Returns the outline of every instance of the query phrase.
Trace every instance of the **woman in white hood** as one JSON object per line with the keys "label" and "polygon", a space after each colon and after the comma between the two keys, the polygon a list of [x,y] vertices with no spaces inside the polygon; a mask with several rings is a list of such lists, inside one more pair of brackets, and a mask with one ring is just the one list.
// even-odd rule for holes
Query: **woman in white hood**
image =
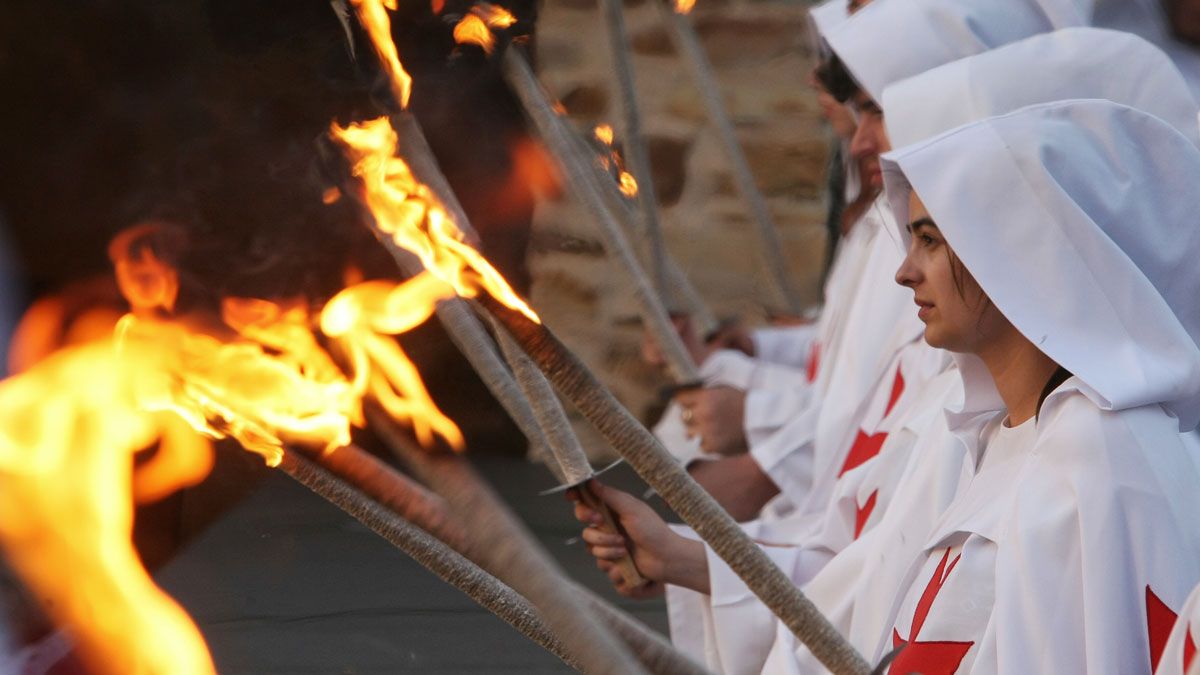
{"label": "woman in white hood", "polygon": [[870,659],[903,645],[891,672],[1039,672],[1150,673],[1171,628],[1159,607],[1177,611],[1200,576],[1200,476],[1178,432],[1194,428],[1200,415],[1200,314],[1193,306],[1200,289],[1200,231],[1194,224],[1200,209],[1200,150],[1159,118],[1108,101],[1080,100],[1035,106],[972,124],[887,155],[883,164],[887,193],[909,251],[896,281],[913,289],[928,343],[955,352],[966,393],[963,408],[950,414],[951,428],[977,460],[916,559],[888,561],[908,571],[889,628]]}

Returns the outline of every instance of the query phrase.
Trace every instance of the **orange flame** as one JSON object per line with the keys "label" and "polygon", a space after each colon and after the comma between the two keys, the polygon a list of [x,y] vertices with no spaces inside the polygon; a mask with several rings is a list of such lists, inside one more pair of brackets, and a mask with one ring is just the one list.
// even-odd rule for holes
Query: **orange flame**
{"label": "orange flame", "polygon": [[538,317],[512,289],[500,273],[475,249],[464,242],[464,236],[428,187],[417,180],[404,160],[397,156],[398,136],[386,117],[344,128],[334,125],[331,133],[344,147],[352,163],[352,173],[362,181],[366,204],[373,215],[378,228],[398,246],[416,255],[428,271],[463,297],[475,297],[481,289],[505,305],[524,314],[531,320],[540,323]]}
{"label": "orange flame", "polygon": [[150,244],[149,238],[164,230],[153,224],[144,224],[129,228],[117,235],[109,245],[109,255],[114,264],[118,285],[134,311],[164,309],[169,312],[173,310],[179,286],[175,270],[156,256]]}
{"label": "orange flame", "polygon": [[327,303],[320,316],[321,332],[335,339],[351,365],[356,390],[367,391],[394,419],[409,420],[420,443],[432,445],[435,433],[456,449],[464,447],[464,440],[456,425],[439,411],[426,390],[417,370],[405,356],[397,343],[390,337],[410,330],[431,317],[437,301],[454,296],[454,289],[436,277],[426,272],[402,284],[378,281],[364,283],[344,290]]}
{"label": "orange flame", "polygon": [[674,6],[675,12],[682,15],[686,15],[690,13],[694,7],[696,0],[674,0]]}
{"label": "orange flame", "polygon": [[516,23],[516,18],[504,8],[487,3],[478,3],[454,26],[453,37],[458,44],[474,44],[483,48],[486,53],[491,54],[494,49],[495,42],[492,29],[507,29]]}
{"label": "orange flame", "polygon": [[390,21],[386,9],[397,10],[397,0],[350,0],[356,9],[360,21],[367,31],[378,55],[389,77],[395,97],[402,108],[407,108],[412,88],[412,80],[401,64],[397,50],[391,36]]}
{"label": "orange flame", "polygon": [[474,44],[480,46],[489,55],[494,50],[495,42],[490,30],[482,19],[474,14],[467,14],[454,26],[453,36],[457,44]]}
{"label": "orange flame", "polygon": [[595,127],[594,132],[595,137],[607,146],[612,146],[614,139],[614,130],[609,124],[600,124]]}
{"label": "orange flame", "polygon": [[[199,631],[183,610],[156,586],[142,566],[132,543],[133,512],[132,493],[145,502],[198,480],[209,472],[211,449],[174,418],[146,413],[137,405],[135,388],[154,372],[157,350],[141,350],[134,359],[121,356],[108,339],[62,350],[0,385],[0,541],[8,560],[56,624],[64,627],[73,637],[81,660],[95,673],[212,673],[216,672]],[[154,458],[134,473],[133,454],[161,440]]]}
{"label": "orange flame", "polygon": [[596,139],[608,147],[609,153],[607,157],[601,157],[601,161],[605,168],[616,168],[619,189],[627,197],[632,199],[638,195],[638,183],[632,174],[625,170],[623,160],[619,152],[613,147],[614,139],[614,131],[611,125],[601,123],[594,128],[593,133]]}

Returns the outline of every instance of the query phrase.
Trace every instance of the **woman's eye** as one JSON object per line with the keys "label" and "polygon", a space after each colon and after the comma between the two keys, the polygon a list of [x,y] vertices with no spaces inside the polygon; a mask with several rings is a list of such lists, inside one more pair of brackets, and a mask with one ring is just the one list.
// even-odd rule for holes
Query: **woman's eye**
{"label": "woman's eye", "polygon": [[927,234],[922,234],[918,236],[918,240],[925,246],[931,246],[937,243],[937,240],[931,236]]}

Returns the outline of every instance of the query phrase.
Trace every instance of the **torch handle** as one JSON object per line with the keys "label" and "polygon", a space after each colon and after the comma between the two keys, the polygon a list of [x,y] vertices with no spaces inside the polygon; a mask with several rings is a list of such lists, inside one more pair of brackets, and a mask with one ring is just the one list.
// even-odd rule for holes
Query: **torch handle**
{"label": "torch handle", "polygon": [[[601,531],[611,534],[618,534],[626,538],[628,548],[628,539],[611,509],[595,492],[591,480],[585,482],[578,487],[578,493],[584,504],[593,510],[601,514],[604,522],[600,527]],[[630,588],[637,588],[646,584],[648,580],[640,574],[631,555],[627,555],[616,562],[626,586]]]}

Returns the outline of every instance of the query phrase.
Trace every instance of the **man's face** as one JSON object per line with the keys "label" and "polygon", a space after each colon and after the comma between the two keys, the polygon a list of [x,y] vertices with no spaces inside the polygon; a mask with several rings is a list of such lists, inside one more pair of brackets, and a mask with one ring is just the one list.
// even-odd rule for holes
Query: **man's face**
{"label": "man's face", "polygon": [[850,104],[857,117],[857,129],[851,141],[850,150],[852,156],[859,164],[863,172],[862,179],[864,185],[876,190],[882,189],[882,176],[878,157],[891,149],[884,122],[883,113],[878,104],[861,89],[850,98]]}

